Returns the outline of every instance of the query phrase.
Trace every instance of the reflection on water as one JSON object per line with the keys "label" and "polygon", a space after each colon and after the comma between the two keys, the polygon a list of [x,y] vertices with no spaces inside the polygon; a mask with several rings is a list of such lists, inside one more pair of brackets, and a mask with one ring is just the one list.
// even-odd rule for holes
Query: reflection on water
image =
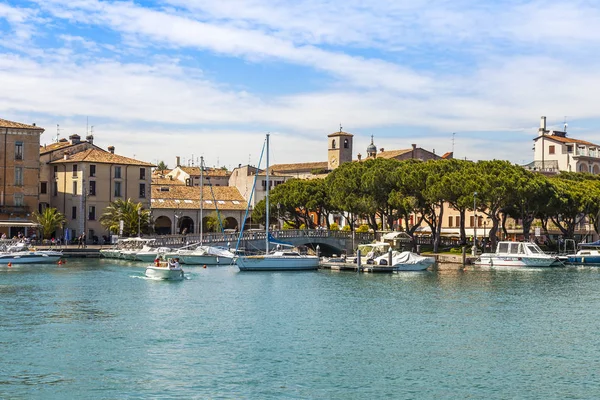
{"label": "reflection on water", "polygon": [[235,267],[189,268],[184,282],[165,282],[144,279],[144,266],[133,263],[117,263],[106,260],[74,261],[63,267],[24,268],[17,273],[0,273],[0,398],[326,398],[330,399],[399,398],[483,398],[487,399],[600,398],[600,389],[595,375],[600,358],[596,332],[600,311],[600,269],[583,267],[524,270],[445,269],[384,275],[325,271],[301,273],[239,273]]}

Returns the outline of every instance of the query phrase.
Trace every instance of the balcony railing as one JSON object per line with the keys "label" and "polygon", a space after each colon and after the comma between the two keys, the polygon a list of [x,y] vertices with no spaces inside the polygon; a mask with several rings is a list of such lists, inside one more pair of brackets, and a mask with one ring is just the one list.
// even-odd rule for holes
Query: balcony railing
{"label": "balcony railing", "polygon": [[17,206],[11,205],[13,206],[3,205],[5,206],[0,205],[0,213],[3,214],[22,214],[22,215],[30,213],[30,209],[29,206]]}

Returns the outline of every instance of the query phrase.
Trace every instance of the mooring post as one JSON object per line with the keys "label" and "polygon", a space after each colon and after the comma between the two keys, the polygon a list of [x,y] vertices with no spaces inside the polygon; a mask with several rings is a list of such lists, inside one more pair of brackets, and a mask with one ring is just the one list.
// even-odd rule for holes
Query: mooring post
{"label": "mooring post", "polygon": [[316,254],[319,259],[320,257],[320,247],[318,244],[316,247]]}
{"label": "mooring post", "polygon": [[360,272],[361,266],[361,249],[357,250],[357,272]]}
{"label": "mooring post", "polygon": [[392,266],[392,250],[391,245],[388,250],[388,257],[387,262],[388,260],[388,266]]}
{"label": "mooring post", "polygon": [[466,248],[464,245],[462,248],[462,263],[463,269],[466,265]]}

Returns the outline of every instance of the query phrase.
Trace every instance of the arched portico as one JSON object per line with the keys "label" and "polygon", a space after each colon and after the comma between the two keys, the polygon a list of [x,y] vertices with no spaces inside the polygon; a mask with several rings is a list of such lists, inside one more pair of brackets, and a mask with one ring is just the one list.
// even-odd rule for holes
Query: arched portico
{"label": "arched portico", "polygon": [[154,222],[154,230],[156,234],[163,235],[167,235],[172,233],[172,222],[170,218],[166,216],[159,216]]}

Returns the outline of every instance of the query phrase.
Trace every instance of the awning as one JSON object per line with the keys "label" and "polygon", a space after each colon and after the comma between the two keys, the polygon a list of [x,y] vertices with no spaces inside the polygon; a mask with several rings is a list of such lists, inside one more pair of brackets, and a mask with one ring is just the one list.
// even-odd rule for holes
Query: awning
{"label": "awning", "polygon": [[0,227],[38,227],[41,226],[37,223],[31,222],[32,221],[16,220],[12,221],[8,220],[9,221],[0,221]]}

